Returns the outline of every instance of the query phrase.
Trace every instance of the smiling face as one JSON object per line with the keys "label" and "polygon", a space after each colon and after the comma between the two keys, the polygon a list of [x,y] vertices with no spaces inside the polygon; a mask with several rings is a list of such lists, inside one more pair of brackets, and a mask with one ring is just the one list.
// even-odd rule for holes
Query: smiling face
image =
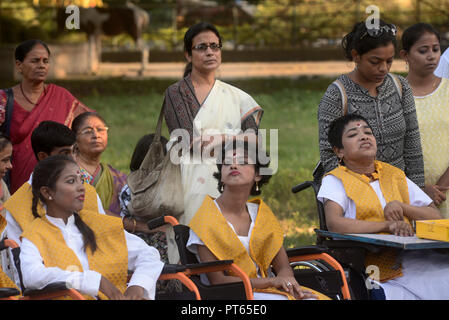
{"label": "smiling face", "polygon": [[108,129],[105,124],[102,120],[94,116],[90,116],[84,120],[76,134],[77,136],[77,147],[80,153],[84,155],[93,156],[103,153],[107,146],[108,138]]}
{"label": "smiling face", "polygon": [[0,153],[0,178],[2,178],[6,175],[7,171],[12,169],[11,159],[12,155],[12,144],[8,143]]}
{"label": "smiling face", "polygon": [[47,199],[51,196],[51,200],[47,200],[47,205],[65,212],[78,212],[83,208],[85,195],[85,189],[79,169],[79,167],[74,163],[68,162],[61,172],[54,185],[53,189],[46,187],[41,188],[43,194]]}
{"label": "smiling face", "polygon": [[50,64],[49,63],[49,54],[46,48],[40,44],[36,44],[33,48],[25,57],[22,62],[16,59],[16,65],[18,70],[22,75],[23,78],[29,81],[40,82],[45,81],[47,76]]}
{"label": "smiling face", "polygon": [[440,44],[436,35],[432,33],[426,32],[410,48],[409,52],[405,53],[405,58],[409,65],[410,72],[412,72],[421,76],[425,76],[433,73],[438,65],[440,59],[441,53]]}
{"label": "smiling face", "polygon": [[348,123],[343,130],[342,141],[343,148],[334,147],[334,151],[339,159],[343,159],[345,164],[349,167],[352,163],[356,163],[367,160],[374,160],[377,152],[377,143],[372,131],[366,122],[361,120],[356,120]]}
{"label": "smiling face", "polygon": [[353,52],[353,59],[357,65],[357,69],[360,74],[366,81],[374,83],[382,83],[385,77],[388,73],[392,65],[395,53],[395,48],[393,44],[389,43],[388,45],[379,47],[371,50],[367,52],[360,56],[354,49]]}
{"label": "smiling face", "polygon": [[[192,43],[192,52],[191,56],[187,51],[185,54],[187,61],[192,63],[192,71],[196,71],[202,73],[206,73],[213,72],[220,66],[221,62],[221,49],[219,48],[215,50],[211,49],[210,46],[212,44],[220,44],[219,38],[211,31],[205,31],[198,34],[193,38]],[[197,46],[201,44],[205,44],[209,45],[205,51],[195,49],[196,45]]]}

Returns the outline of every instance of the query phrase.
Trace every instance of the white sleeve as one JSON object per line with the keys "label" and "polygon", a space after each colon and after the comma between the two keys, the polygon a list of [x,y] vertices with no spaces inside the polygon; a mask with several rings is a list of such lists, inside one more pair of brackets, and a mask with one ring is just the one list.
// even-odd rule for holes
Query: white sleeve
{"label": "white sleeve", "polygon": [[160,255],[157,249],[146,244],[144,240],[133,234],[131,234],[125,231],[125,235],[128,251],[128,269],[134,272],[129,282],[128,287],[135,285],[142,287],[145,291],[144,298],[154,300],[156,288],[156,283],[162,271],[164,264],[160,259]]}
{"label": "white sleeve", "polygon": [[5,217],[7,222],[6,229],[6,234],[8,238],[9,239],[14,240],[19,246],[20,244],[20,236],[22,233],[22,229],[12,215],[7,209],[6,211],[6,215]]}
{"label": "white sleeve", "polygon": [[73,269],[67,270],[63,270],[57,267],[45,267],[43,260],[37,247],[32,242],[25,238],[22,238],[20,257],[23,280],[24,286],[28,289],[41,289],[51,283],[60,282],[65,282],[68,288],[72,288],[77,290],[81,293],[96,297],[100,288],[101,275],[97,272],[89,270],[82,272]]}
{"label": "white sleeve", "polygon": [[433,202],[431,198],[419,187],[413,182],[410,179],[406,178],[408,188],[410,205],[418,207],[423,207],[428,206]]}
{"label": "white sleeve", "polygon": [[106,214],[102,205],[101,199],[100,198],[97,192],[96,194],[97,198],[98,212],[101,214]]}
{"label": "white sleeve", "polygon": [[326,200],[331,200],[335,202],[341,206],[344,212],[348,211],[350,199],[347,196],[343,185],[341,180],[332,175],[326,175],[323,179],[320,189],[317,196],[317,199],[324,204]]}
{"label": "white sleeve", "polygon": [[186,248],[198,257],[198,252],[197,245],[203,245],[204,247],[204,243],[202,241],[191,228],[189,231],[189,237],[188,241],[186,245]]}
{"label": "white sleeve", "polygon": [[439,77],[449,78],[449,48],[447,49],[446,49],[442,56],[441,55],[440,61],[438,66],[434,72],[435,75]]}

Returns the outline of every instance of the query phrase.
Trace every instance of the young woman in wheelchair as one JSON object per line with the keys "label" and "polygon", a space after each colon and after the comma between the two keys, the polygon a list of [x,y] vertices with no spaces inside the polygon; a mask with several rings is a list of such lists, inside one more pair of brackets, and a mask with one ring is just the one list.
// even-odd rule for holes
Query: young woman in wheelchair
{"label": "young woman in wheelchair", "polygon": [[[405,237],[414,235],[411,220],[441,219],[441,215],[429,197],[399,169],[386,163],[376,160],[377,144],[371,128],[365,118],[356,114],[350,114],[333,120],[329,128],[329,142],[339,160],[339,166],[324,176],[318,198],[324,205],[327,226],[330,231],[342,233],[385,233]],[[367,252],[365,265],[378,267],[380,284],[384,290],[386,299],[449,299],[449,255],[430,250],[400,251],[393,249],[383,249],[380,254]]]}
{"label": "young woman in wheelchair", "polygon": [[[283,234],[280,224],[268,206],[259,198],[248,200],[251,195],[259,195],[261,186],[267,182],[271,176],[267,172],[269,163],[261,165],[254,143],[233,142],[222,149],[221,159],[217,159],[218,172],[214,174],[218,181],[218,188],[221,194],[218,198],[206,197],[202,205],[190,222],[190,236],[186,247],[195,254],[201,262],[232,259],[244,271],[248,274],[253,287],[255,299],[306,299],[327,298],[322,295],[303,288],[296,281],[285,250],[283,246]],[[208,282],[215,284],[240,281],[238,277],[220,271],[207,274]],[[271,270],[271,264],[275,273]]]}
{"label": "young woman in wheelchair", "polygon": [[[53,282],[65,282],[68,286],[77,290],[88,298],[127,300],[154,299],[156,282],[163,268],[158,251],[154,248],[149,246],[140,238],[123,230],[122,219],[83,209],[85,191],[79,167],[73,159],[60,155],[49,157],[39,162],[33,171],[32,186],[33,199],[30,205],[35,219],[23,232],[20,257],[24,286],[28,289],[40,289]],[[134,271],[130,280],[127,284],[128,270]]]}

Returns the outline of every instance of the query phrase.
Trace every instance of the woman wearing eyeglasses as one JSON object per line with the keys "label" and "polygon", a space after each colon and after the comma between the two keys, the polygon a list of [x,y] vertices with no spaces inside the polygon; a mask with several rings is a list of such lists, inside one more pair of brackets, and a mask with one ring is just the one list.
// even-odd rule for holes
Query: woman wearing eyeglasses
{"label": "woman wearing eyeglasses", "polygon": [[[87,112],[78,116],[73,120],[72,129],[76,136],[76,141],[74,155],[76,161],[80,167],[81,174],[82,174],[84,181],[95,187],[97,193],[101,200],[106,213],[111,215],[120,216],[120,208],[119,195],[121,190],[126,183],[127,175],[109,165],[101,162],[101,156],[107,147],[108,137],[108,128],[101,116],[94,112]],[[125,229],[132,231],[132,228],[127,228],[125,223]]]}
{"label": "woman wearing eyeglasses", "polygon": [[21,76],[21,82],[7,90],[0,90],[0,124],[10,128],[8,132],[2,130],[11,140],[13,147],[12,164],[13,168],[10,173],[9,186],[12,194],[25,183],[29,178],[37,161],[33,153],[31,142],[31,135],[33,131],[42,121],[51,120],[61,123],[70,127],[72,121],[80,112],[93,111],[84,105],[65,89],[52,83],[46,83],[47,77],[51,62],[51,54],[47,44],[40,40],[27,40],[18,45],[15,50],[15,61],[16,69]]}
{"label": "woman wearing eyeglasses", "polygon": [[[213,174],[216,168],[215,163],[204,163],[204,159],[212,155],[211,150],[221,146],[221,139],[234,136],[251,129],[257,132],[263,110],[251,96],[241,90],[222,81],[216,79],[216,73],[221,63],[221,55],[222,39],[217,29],[209,23],[201,22],[188,29],[184,37],[184,52],[187,62],[184,78],[169,87],[165,92],[164,109],[164,114],[171,136],[172,141],[183,135],[182,143],[194,156],[201,160],[194,163],[186,161],[181,164],[184,194],[185,212],[179,219],[181,224],[188,224],[208,193],[215,198],[219,196]],[[179,261],[172,229],[167,230],[168,254],[171,264]]]}
{"label": "woman wearing eyeglasses", "polygon": [[349,113],[356,113],[366,118],[373,131],[378,144],[377,159],[395,166],[404,171],[409,178],[420,187],[424,187],[424,169],[419,130],[412,90],[403,77],[389,73],[395,55],[396,43],[396,27],[379,19],[376,28],[368,28],[365,22],[356,23],[352,31],[343,38],[342,44],[347,60],[355,62],[355,67],[350,73],[339,76],[335,82],[330,85],[321,100],[318,109],[319,137],[320,158],[325,173],[337,167],[338,161],[328,141],[328,129],[331,122],[342,115]]}
{"label": "woman wearing eyeglasses", "polygon": [[439,207],[440,211],[444,217],[449,218],[449,205],[447,199],[447,191],[449,187],[449,155],[446,151],[449,147],[449,116],[448,112],[449,106],[449,79],[438,77],[434,74],[441,56],[440,41],[439,33],[428,23],[418,23],[406,29],[402,36],[402,46],[401,55],[405,60],[409,67],[407,79],[413,91],[420,130],[424,161],[425,183],[425,191]]}

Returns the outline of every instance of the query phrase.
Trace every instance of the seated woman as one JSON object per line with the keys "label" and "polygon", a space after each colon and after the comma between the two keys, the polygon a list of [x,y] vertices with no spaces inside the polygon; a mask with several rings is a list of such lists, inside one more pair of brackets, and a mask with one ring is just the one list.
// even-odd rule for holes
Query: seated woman
{"label": "seated woman", "polygon": [[[248,201],[249,195],[259,195],[261,186],[269,180],[270,175],[261,175],[261,170],[268,170],[268,164],[262,165],[255,152],[256,148],[248,148],[246,141],[244,146],[237,142],[237,147],[225,148],[222,152],[222,161],[217,164],[218,172],[214,174],[218,181],[218,188],[221,194],[218,198],[206,197],[201,206],[190,222],[190,233],[187,248],[195,254],[201,262],[231,259],[248,275],[255,292],[254,299],[298,299],[315,298],[318,296],[307,290],[303,290],[296,281],[285,250],[283,246],[283,234],[280,224],[271,210],[260,198]],[[210,283],[215,284],[240,281],[237,277],[220,272],[206,274]],[[273,266],[275,276],[270,267]]]}
{"label": "seated woman", "polygon": [[[88,298],[98,297],[102,299],[154,299],[156,282],[163,268],[158,251],[145,243],[142,239],[123,230],[122,221],[118,218],[83,209],[85,190],[79,168],[75,161],[65,156],[58,155],[49,157],[39,162],[33,172],[32,188],[33,194],[32,211],[36,218],[23,232],[20,257],[25,288],[40,289],[53,282],[65,282],[71,287],[78,290]],[[38,216],[37,205],[39,201],[46,205],[46,216]],[[134,271],[127,285],[128,270]]]}
{"label": "seated woman", "polygon": [[[413,236],[414,233],[410,222],[414,220],[441,219],[441,215],[429,197],[399,169],[386,163],[376,160],[377,144],[370,126],[362,116],[355,114],[350,114],[333,120],[329,130],[329,142],[341,164],[325,176],[317,198],[324,203],[327,226],[330,231],[342,233],[389,233],[399,236]],[[385,293],[386,299],[449,299],[449,260],[447,255],[431,250],[399,251],[385,248],[380,254],[367,253],[365,262],[366,266],[377,266],[380,273],[380,284]]]}
{"label": "seated woman", "polygon": [[[0,214],[0,240],[6,237],[5,232],[7,223],[4,217],[4,212],[3,205],[10,196],[10,194],[7,186],[3,179],[6,174],[12,167],[11,163],[12,149],[12,144],[9,139],[1,135],[0,136],[0,208],[2,208]],[[7,250],[2,250],[0,254],[0,288],[6,287],[13,288],[17,288],[11,279],[11,275],[4,274],[4,270],[8,270],[11,268],[10,264],[11,262],[7,253]]]}
{"label": "seated woman", "polygon": [[127,175],[109,165],[101,162],[101,156],[107,147],[108,139],[108,128],[104,120],[96,112],[86,112],[76,117],[72,124],[72,129],[76,135],[76,147],[74,153],[74,157],[80,168],[84,181],[94,186],[101,200],[103,206],[107,214],[111,215],[120,216],[120,209],[119,194],[126,182]]}

